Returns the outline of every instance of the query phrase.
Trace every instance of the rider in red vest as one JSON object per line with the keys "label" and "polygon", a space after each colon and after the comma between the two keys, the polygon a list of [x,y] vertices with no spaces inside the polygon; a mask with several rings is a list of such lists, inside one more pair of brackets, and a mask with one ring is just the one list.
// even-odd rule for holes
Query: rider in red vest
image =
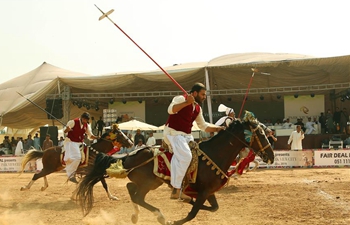
{"label": "rider in red vest", "polygon": [[192,158],[191,150],[187,144],[191,141],[195,141],[191,133],[191,128],[195,120],[200,129],[206,132],[217,132],[225,128],[224,127],[206,123],[203,117],[202,110],[199,104],[205,100],[206,96],[206,89],[204,85],[200,83],[196,83],[192,88],[189,95],[186,97],[181,95],[174,97],[168,108],[169,117],[165,125],[164,132],[164,140],[173,151],[173,156],[171,160],[171,185],[173,186],[173,190],[170,199],[178,199],[180,198],[186,201],[190,200],[191,198],[180,191],[181,190],[182,182]]}
{"label": "rider in red vest", "polygon": [[81,159],[81,155],[79,147],[83,143],[85,133],[89,137],[93,139],[97,139],[98,137],[92,134],[91,128],[89,124],[88,124],[90,117],[89,113],[85,112],[80,117],[73,120],[69,120],[63,133],[68,133],[66,138],[64,142],[64,146],[65,152],[64,160],[66,164],[66,171],[68,178],[71,182],[78,183],[75,177],[75,173],[80,163]]}

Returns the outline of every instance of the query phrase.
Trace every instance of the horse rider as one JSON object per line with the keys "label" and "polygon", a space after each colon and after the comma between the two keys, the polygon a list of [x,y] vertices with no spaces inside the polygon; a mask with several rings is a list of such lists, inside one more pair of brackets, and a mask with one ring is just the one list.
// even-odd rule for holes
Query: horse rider
{"label": "horse rider", "polygon": [[89,138],[93,139],[97,139],[98,137],[92,134],[91,128],[88,122],[89,122],[90,116],[88,112],[84,112],[80,118],[76,118],[68,121],[65,129],[63,133],[67,133],[67,136],[64,142],[64,146],[65,152],[64,160],[66,164],[66,171],[69,181],[74,183],[78,183],[75,177],[75,173],[79,165],[81,160],[81,156],[80,147],[83,143],[84,139],[84,135],[87,134]]}
{"label": "horse rider", "polygon": [[215,124],[215,125],[220,126],[224,126],[228,127],[231,122],[235,119],[235,111],[233,109],[226,106],[222,104],[220,104],[218,108],[218,112],[225,112],[226,116],[221,117]]}
{"label": "horse rider", "polygon": [[194,121],[197,123],[200,129],[206,132],[217,132],[226,128],[205,122],[200,104],[206,99],[206,87],[201,83],[196,83],[192,88],[189,95],[186,96],[182,95],[174,97],[168,108],[169,116],[164,128],[164,141],[174,153],[171,160],[171,185],[173,186],[173,190],[170,199],[182,199],[188,202],[191,198],[183,193],[181,190],[183,179],[190,164],[192,157],[191,151],[188,144],[191,141],[195,141],[191,133],[191,129]]}

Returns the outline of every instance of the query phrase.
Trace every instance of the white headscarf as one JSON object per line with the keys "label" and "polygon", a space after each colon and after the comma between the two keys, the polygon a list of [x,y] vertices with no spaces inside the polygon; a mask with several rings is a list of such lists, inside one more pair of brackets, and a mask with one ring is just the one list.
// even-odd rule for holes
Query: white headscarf
{"label": "white headscarf", "polygon": [[218,108],[218,112],[225,112],[227,116],[231,113],[235,113],[233,109],[226,106],[222,104],[220,104]]}

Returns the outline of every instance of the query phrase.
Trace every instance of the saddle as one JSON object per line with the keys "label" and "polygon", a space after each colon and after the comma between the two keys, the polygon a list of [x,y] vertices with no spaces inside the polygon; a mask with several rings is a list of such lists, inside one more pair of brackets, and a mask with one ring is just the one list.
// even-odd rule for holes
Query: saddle
{"label": "saddle", "polygon": [[[163,141],[161,147],[159,148],[155,148],[153,149],[153,153],[155,157],[154,162],[154,169],[153,171],[155,175],[165,180],[170,180],[170,164],[173,153],[170,152],[169,149],[168,145]],[[191,150],[192,155],[192,159],[190,164],[187,170],[186,175],[184,179],[184,186],[186,186],[190,183],[195,183],[196,181],[198,169],[198,163],[199,147],[197,143],[193,141],[189,141],[189,146]]]}
{"label": "saddle", "polygon": [[[88,164],[89,154],[89,150],[85,143],[82,143],[79,147],[81,155],[81,161],[79,165],[79,167],[86,167]],[[65,160],[64,162],[65,150],[63,146],[60,148],[62,149],[61,151],[60,160],[63,167],[67,166],[66,165]]]}

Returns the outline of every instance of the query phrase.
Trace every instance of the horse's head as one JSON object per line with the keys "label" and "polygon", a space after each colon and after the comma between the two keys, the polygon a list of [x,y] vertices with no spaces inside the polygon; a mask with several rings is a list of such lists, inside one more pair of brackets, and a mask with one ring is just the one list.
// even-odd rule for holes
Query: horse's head
{"label": "horse's head", "polygon": [[274,153],[272,148],[266,136],[266,132],[268,132],[268,128],[257,120],[254,115],[254,114],[248,111],[246,111],[242,123],[244,124],[245,128],[244,132],[245,136],[245,141],[249,143],[249,146],[253,149],[254,153],[258,155],[265,163],[272,164],[274,161]]}
{"label": "horse's head", "polygon": [[129,148],[129,147],[133,146],[133,142],[118,128],[113,130],[113,132],[109,132],[105,133],[98,139],[96,143],[92,144],[91,147],[100,152],[105,152],[105,153],[111,150],[114,146],[123,147]]}

